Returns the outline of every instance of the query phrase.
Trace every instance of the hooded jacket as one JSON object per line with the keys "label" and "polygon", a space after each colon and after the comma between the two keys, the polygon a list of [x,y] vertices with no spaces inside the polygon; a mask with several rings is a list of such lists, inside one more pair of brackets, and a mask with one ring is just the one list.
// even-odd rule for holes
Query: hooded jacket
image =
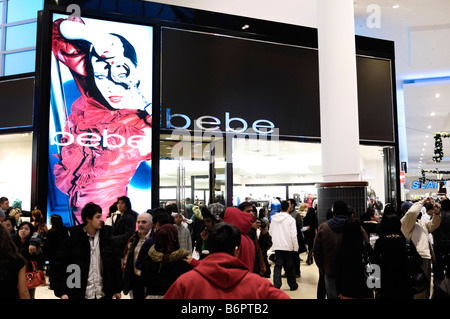
{"label": "hooded jacket", "polygon": [[253,216],[250,214],[233,207],[228,207],[225,211],[223,220],[239,228],[241,235],[241,244],[238,257],[248,268],[252,272],[254,268],[255,258],[255,247],[253,242],[247,234],[251,228],[253,223]]}
{"label": "hooded jacket", "polygon": [[430,240],[429,234],[433,232],[440,226],[441,222],[441,216],[439,215],[433,214],[433,218],[429,221],[425,221],[421,219],[417,220],[417,218],[424,204],[423,200],[413,204],[410,208],[401,219],[401,230],[405,237],[411,239],[416,248],[417,252],[425,259],[432,259],[434,254]]}
{"label": "hooded jacket", "polygon": [[313,246],[313,252],[316,264],[320,272],[333,276],[336,276],[337,253],[341,243],[345,221],[348,219],[344,216],[339,215],[334,218],[322,223],[319,227]]}
{"label": "hooded jacket", "polygon": [[297,232],[296,221],[289,213],[281,212],[276,214],[272,217],[272,221],[269,230],[269,232],[272,237],[272,245],[271,250],[274,251],[278,250],[285,251],[298,251],[299,247],[297,237]]}
{"label": "hooded jacket", "polygon": [[193,270],[181,275],[169,289],[163,299],[291,299],[286,293],[274,287],[269,280],[251,272],[243,262],[237,258],[226,253],[219,252],[211,254],[207,257]]}

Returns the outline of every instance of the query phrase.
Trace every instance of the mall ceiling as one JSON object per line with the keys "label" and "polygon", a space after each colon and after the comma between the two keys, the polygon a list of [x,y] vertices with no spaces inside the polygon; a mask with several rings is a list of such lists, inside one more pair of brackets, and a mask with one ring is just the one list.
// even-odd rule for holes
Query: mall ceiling
{"label": "mall ceiling", "polygon": [[[450,132],[450,1],[446,0],[355,0],[354,4],[355,12],[355,34],[391,40],[395,41],[396,54],[397,100],[399,107],[399,127],[401,151],[401,161],[408,161],[408,175],[420,175],[421,169],[440,170],[450,170],[450,138],[443,139],[444,158],[441,163],[435,163],[432,159],[434,152],[434,132]],[[375,9],[379,12],[380,23],[378,27],[373,27],[372,19],[376,18]],[[436,178],[436,175],[427,175],[427,177]],[[404,114],[400,111],[404,105]]]}

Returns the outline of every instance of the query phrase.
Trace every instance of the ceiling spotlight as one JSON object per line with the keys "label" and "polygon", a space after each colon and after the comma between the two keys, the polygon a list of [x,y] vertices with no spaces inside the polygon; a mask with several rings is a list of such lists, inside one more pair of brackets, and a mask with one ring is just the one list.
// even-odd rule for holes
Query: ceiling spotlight
{"label": "ceiling spotlight", "polygon": [[430,125],[426,128],[431,129],[433,127]]}
{"label": "ceiling spotlight", "polygon": [[435,112],[431,112],[430,116],[435,116]]}
{"label": "ceiling spotlight", "polygon": [[250,26],[246,24],[247,25],[242,26],[242,30],[248,29]]}
{"label": "ceiling spotlight", "polygon": [[391,7],[395,9],[396,9],[400,7],[400,5],[396,4],[395,4]]}
{"label": "ceiling spotlight", "polygon": [[428,145],[426,144],[428,143],[424,143],[424,146]]}
{"label": "ceiling spotlight", "polygon": [[436,93],[435,96],[435,98],[440,98],[440,93]]}

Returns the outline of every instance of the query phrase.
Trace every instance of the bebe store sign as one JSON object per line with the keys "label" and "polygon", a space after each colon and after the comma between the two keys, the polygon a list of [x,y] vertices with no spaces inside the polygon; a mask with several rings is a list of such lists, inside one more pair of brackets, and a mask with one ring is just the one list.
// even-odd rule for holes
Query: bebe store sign
{"label": "bebe store sign", "polygon": [[69,132],[56,132],[51,134],[50,143],[51,145],[64,146],[70,145],[74,143],[84,147],[96,147],[101,145],[104,148],[119,148],[128,145],[129,147],[139,149],[142,145],[142,143],[150,143],[151,145],[151,140],[149,136],[139,135],[133,135],[126,138],[118,134],[109,133],[105,128],[100,136],[100,134],[86,132],[75,136]]}
{"label": "bebe store sign", "polygon": [[[225,112],[223,121],[216,117],[208,115],[201,116],[194,120],[184,114],[171,114],[171,109],[167,108],[165,114],[165,128],[173,130],[188,130],[194,128],[194,130],[199,130],[207,132],[220,131],[235,133],[246,133],[250,132],[259,135],[268,135],[277,131],[273,122],[265,119],[257,119],[249,124],[245,119],[238,117],[232,117],[229,112]],[[105,128],[100,136],[100,134],[86,132],[75,136],[69,132],[55,132],[51,134],[50,141],[51,145],[64,146],[74,143],[84,147],[96,147],[101,146],[105,148],[119,148],[128,145],[129,147],[138,149],[145,142],[151,143],[150,137],[139,135],[133,135],[126,138],[118,134],[109,133]]]}
{"label": "bebe store sign", "polygon": [[217,117],[209,115],[201,116],[193,120],[187,114],[172,114],[170,108],[167,108],[165,112],[165,117],[162,122],[163,123],[162,128],[174,130],[188,130],[190,129],[206,131],[222,131],[236,133],[244,133],[251,129],[257,134],[270,134],[275,132],[275,125],[273,122],[266,119],[257,119],[249,123],[244,118],[233,116],[229,112],[225,112],[223,121]]}

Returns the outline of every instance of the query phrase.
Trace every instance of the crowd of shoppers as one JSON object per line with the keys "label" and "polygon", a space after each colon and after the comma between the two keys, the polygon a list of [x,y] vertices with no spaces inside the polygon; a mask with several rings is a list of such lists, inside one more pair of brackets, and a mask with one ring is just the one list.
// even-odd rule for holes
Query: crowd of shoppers
{"label": "crowd of shoppers", "polygon": [[[413,203],[405,201],[399,210],[387,203],[382,215],[370,208],[359,217],[344,201],[337,200],[329,210],[326,221],[318,225],[316,208],[310,207],[297,211],[295,199],[280,200],[280,210],[269,219],[269,210],[264,207],[257,210],[255,203],[245,202],[236,207],[226,207],[219,203],[203,206],[187,203],[188,214],[173,204],[153,209],[141,214],[134,212],[128,196],[117,198],[116,206],[111,208],[111,221],[105,224],[101,207],[94,203],[87,203],[81,212],[82,224],[70,227],[65,227],[60,215],[50,215],[50,228],[43,222],[44,214],[37,208],[31,213],[31,221],[20,221],[21,214],[3,205],[5,214],[0,225],[0,267],[0,295],[5,298],[35,298],[35,288],[27,289],[25,282],[25,273],[35,261],[40,269],[46,269],[49,280],[49,287],[60,299],[121,299],[123,293],[133,299],[213,298],[263,298],[284,299],[290,297],[281,289],[284,275],[291,291],[299,289],[300,253],[307,252],[306,266],[315,264],[319,272],[318,299],[407,299],[450,298],[448,269],[450,260],[450,200],[444,198],[437,201],[430,197]],[[419,269],[427,284],[419,291],[415,290],[412,271]],[[371,274],[368,269],[370,265],[378,267],[379,271]],[[370,279],[377,285],[369,285]]]}

